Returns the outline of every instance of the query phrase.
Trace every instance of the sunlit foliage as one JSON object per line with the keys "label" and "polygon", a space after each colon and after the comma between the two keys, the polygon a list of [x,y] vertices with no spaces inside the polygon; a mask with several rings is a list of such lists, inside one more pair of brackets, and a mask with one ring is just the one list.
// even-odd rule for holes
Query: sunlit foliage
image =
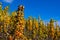
{"label": "sunlit foliage", "polygon": [[[17,10],[16,12],[16,10],[9,15],[8,8],[9,10],[9,6],[6,6],[3,10],[2,7],[2,3],[0,3],[0,33],[3,34],[2,38],[3,36],[3,38],[3,40],[5,35],[5,39],[10,40],[60,40],[60,28],[56,21],[55,21],[52,19],[50,19],[50,22],[46,24],[45,24],[43,20],[42,21],[40,17],[37,18],[39,19],[34,18],[31,16],[28,17],[28,19],[25,19],[24,16],[24,6],[20,5]],[[26,14],[27,14],[27,13],[26,12]],[[56,23],[56,24],[55,25],[55,23]]]}

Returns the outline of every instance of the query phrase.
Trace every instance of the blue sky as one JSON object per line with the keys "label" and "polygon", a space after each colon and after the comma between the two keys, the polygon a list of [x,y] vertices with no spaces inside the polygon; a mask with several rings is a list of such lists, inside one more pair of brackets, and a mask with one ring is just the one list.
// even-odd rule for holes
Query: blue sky
{"label": "blue sky", "polygon": [[20,5],[24,5],[25,9],[24,10],[25,18],[28,18],[28,16],[32,16],[33,17],[38,18],[38,16],[40,16],[42,20],[50,20],[48,19],[52,18],[56,20],[59,20],[60,22],[60,0],[0,0],[0,3],[1,1],[4,9],[4,7],[9,5],[10,7],[9,6],[9,11],[12,12],[16,10],[17,10],[19,4]]}

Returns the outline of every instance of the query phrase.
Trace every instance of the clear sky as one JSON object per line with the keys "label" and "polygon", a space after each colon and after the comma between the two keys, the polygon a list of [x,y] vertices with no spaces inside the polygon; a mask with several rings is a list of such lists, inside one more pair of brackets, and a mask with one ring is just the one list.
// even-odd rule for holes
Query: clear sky
{"label": "clear sky", "polygon": [[4,9],[4,7],[9,5],[10,6],[9,11],[12,12],[15,10],[17,10],[19,4],[20,6],[21,4],[24,5],[25,9],[24,11],[25,17],[25,18],[29,18],[27,17],[30,16],[38,18],[38,16],[40,16],[42,20],[50,20],[48,19],[52,18],[56,20],[60,20],[60,0],[0,0],[0,3],[1,1]]}

